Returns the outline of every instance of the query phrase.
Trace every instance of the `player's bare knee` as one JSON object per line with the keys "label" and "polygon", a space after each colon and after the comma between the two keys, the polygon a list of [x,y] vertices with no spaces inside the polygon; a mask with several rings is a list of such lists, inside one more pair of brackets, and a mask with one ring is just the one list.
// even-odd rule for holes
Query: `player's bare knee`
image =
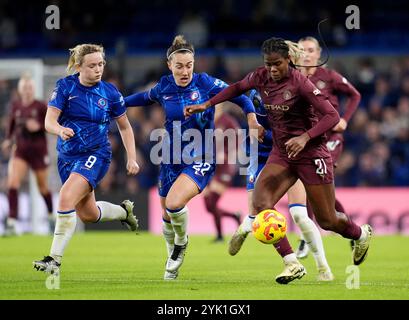
{"label": "player's bare knee", "polygon": [[75,207],[76,203],[73,203],[72,199],[73,198],[69,196],[69,194],[60,192],[59,203],[59,210],[64,211],[71,210]]}
{"label": "player's bare knee", "polygon": [[255,211],[258,213],[264,210],[268,209],[272,209],[274,208],[274,204],[270,199],[270,198],[259,193],[253,193],[253,202]]}
{"label": "player's bare knee", "polygon": [[179,199],[170,198],[166,198],[166,202],[165,204],[167,209],[171,210],[175,210],[180,209],[184,207],[186,203],[185,203]]}
{"label": "player's bare knee", "polygon": [[274,207],[274,205],[269,201],[259,201],[254,203],[254,207],[257,213],[258,213],[264,210],[269,209],[273,209]]}

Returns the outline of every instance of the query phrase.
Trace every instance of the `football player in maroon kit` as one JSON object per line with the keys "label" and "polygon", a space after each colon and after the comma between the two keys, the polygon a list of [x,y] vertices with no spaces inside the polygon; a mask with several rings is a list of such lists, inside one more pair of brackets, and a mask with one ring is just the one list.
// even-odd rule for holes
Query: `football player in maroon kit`
{"label": "football player in maroon kit", "polygon": [[5,140],[2,144],[2,149],[5,151],[11,149],[11,154],[8,166],[8,179],[7,183],[8,191],[9,215],[6,224],[6,235],[16,235],[16,222],[18,218],[18,191],[24,178],[27,176],[28,170],[30,167],[35,175],[39,191],[45,201],[50,221],[52,220],[52,214],[53,210],[51,194],[48,187],[48,169],[49,161],[44,123],[47,106],[42,102],[35,99],[35,92],[34,81],[29,76],[25,75],[18,81],[18,91],[20,99],[12,102]]}
{"label": "football player in maroon kit", "polygon": [[[316,38],[308,36],[300,39],[298,43],[303,49],[304,54],[299,63],[303,66],[298,69],[325,95],[326,95],[331,103],[340,115],[340,120],[334,127],[327,131],[325,141],[328,149],[331,155],[334,168],[337,166],[337,162],[343,150],[343,133],[347,127],[348,122],[357,108],[359,104],[361,97],[360,93],[341,75],[335,71],[321,66],[317,67],[321,56],[321,48]],[[308,255],[309,247],[305,242],[302,236],[297,253],[297,258],[304,258]],[[290,188],[289,193],[289,199],[301,196],[306,197],[304,187],[300,183],[298,188]],[[345,209],[339,200],[335,199],[335,211],[345,213]],[[347,97],[343,112],[341,113],[338,97],[340,95]],[[312,218],[313,214],[311,206],[309,205],[305,208],[296,208],[299,210],[308,210],[309,217]]]}
{"label": "football player in maroon kit", "polygon": [[[343,213],[335,211],[335,201],[332,158],[325,144],[325,133],[336,125],[340,120],[339,114],[329,101],[313,83],[299,71],[294,68],[289,56],[289,45],[281,38],[270,38],[263,43],[262,50],[264,65],[251,72],[242,80],[231,85],[209,100],[203,103],[186,107],[184,112],[186,117],[205,110],[210,106],[220,103],[245,92],[251,89],[256,89],[260,94],[265,107],[273,134],[273,148],[265,166],[258,177],[253,195],[253,202],[257,212],[268,209],[273,209],[276,204],[295,182],[300,179],[305,187],[308,198],[318,223],[323,229],[335,232],[346,238],[354,240],[353,261],[355,265],[361,264],[366,258],[372,234],[372,228],[366,224],[360,227],[353,222]],[[289,277],[291,277],[293,266],[293,261],[285,261]],[[292,252],[290,245],[288,249],[279,248],[284,251]],[[322,114],[319,122],[316,113]]]}
{"label": "football player in maroon kit", "polygon": [[[221,110],[221,107],[217,107],[215,113],[215,129],[223,130],[219,134],[215,134],[216,144],[216,169],[213,178],[208,186],[204,191],[204,200],[207,211],[213,215],[217,234],[214,242],[223,242],[223,235],[221,221],[223,217],[228,217],[234,219],[240,226],[240,212],[229,212],[219,207],[218,202],[224,193],[231,184],[234,177],[238,169],[236,154],[238,146],[238,130],[240,126],[237,120],[230,114]],[[226,139],[231,139],[231,141],[236,143],[231,143]],[[228,161],[230,157],[232,161]]]}

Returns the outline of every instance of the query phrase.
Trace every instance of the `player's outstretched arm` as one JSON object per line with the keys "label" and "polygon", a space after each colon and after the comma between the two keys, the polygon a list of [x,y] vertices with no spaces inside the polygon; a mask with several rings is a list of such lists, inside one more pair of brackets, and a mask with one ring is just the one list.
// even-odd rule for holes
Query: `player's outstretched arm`
{"label": "player's outstretched arm", "polygon": [[200,104],[194,105],[190,105],[184,108],[184,116],[187,117],[191,116],[193,114],[202,112],[209,108],[211,105],[210,100],[209,100]]}
{"label": "player's outstretched arm", "polygon": [[135,141],[133,131],[126,114],[125,114],[120,117],[116,119],[117,124],[127,155],[127,174],[132,175],[136,175],[139,171],[139,166],[136,160],[136,154]]}
{"label": "player's outstretched arm", "polygon": [[52,134],[60,136],[62,140],[67,140],[73,137],[75,133],[74,132],[71,128],[61,126],[58,122],[58,119],[61,112],[58,108],[49,107],[46,114],[45,121],[45,127],[46,131]]}
{"label": "player's outstretched arm", "polygon": [[265,129],[262,125],[261,126],[257,120],[256,115],[255,113],[248,113],[247,115],[247,119],[250,132],[250,138],[255,137],[259,142],[263,142],[266,130]]}

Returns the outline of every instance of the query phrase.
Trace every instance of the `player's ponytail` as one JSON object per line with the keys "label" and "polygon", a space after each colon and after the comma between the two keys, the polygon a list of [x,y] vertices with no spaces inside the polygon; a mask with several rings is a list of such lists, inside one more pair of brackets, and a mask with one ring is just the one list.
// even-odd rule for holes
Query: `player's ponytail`
{"label": "player's ponytail", "polygon": [[102,46],[94,44],[81,44],[69,49],[70,55],[68,62],[67,69],[66,69],[68,74],[76,73],[75,66],[79,66],[82,64],[84,56],[95,52],[99,52],[103,55],[102,56],[104,60],[105,58],[104,48]]}
{"label": "player's ponytail", "polygon": [[168,48],[166,56],[167,56],[167,60],[169,61],[174,53],[179,52],[190,53],[194,56],[194,48],[192,44],[188,43],[185,39],[183,35],[176,35],[174,39],[171,46]]}
{"label": "player's ponytail", "polygon": [[285,40],[285,42],[288,46],[289,49],[288,54],[291,61],[293,65],[297,65],[304,56],[304,52],[301,46],[297,43],[287,40]]}
{"label": "player's ponytail", "polygon": [[70,74],[74,68],[75,62],[75,54],[76,46],[75,48],[71,48],[69,49],[70,55],[68,62],[68,64],[66,70],[68,74]]}

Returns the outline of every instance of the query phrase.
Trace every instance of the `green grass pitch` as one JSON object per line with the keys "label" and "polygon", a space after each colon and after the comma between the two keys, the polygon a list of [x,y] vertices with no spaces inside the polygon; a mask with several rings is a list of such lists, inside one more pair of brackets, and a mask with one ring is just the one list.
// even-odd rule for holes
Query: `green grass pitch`
{"label": "green grass pitch", "polygon": [[[339,299],[373,299],[377,300],[400,299],[409,299],[409,237],[401,236],[374,236],[367,259],[359,268],[359,289],[348,289],[346,285],[347,279],[351,274],[346,272],[347,265],[351,265],[351,254],[348,241],[338,236],[325,236],[324,241],[327,257],[336,279],[330,283],[320,283],[316,281],[317,272],[311,255],[302,262],[309,272],[303,279],[294,281],[287,285],[280,285],[275,282],[275,276],[282,271],[283,266],[280,258],[272,246],[259,243],[250,236],[237,256],[232,257],[227,254],[227,242],[218,244],[211,243],[212,236],[197,236],[191,235],[188,250],[178,280],[174,281],[162,281],[165,261],[165,245],[162,237],[143,232],[137,235],[125,232],[88,232],[81,234],[75,234],[65,254],[61,271],[59,291],[46,289],[46,274],[33,270],[32,261],[41,258],[48,253],[52,240],[51,236],[25,235],[18,237],[0,239],[0,299],[126,299],[149,300],[209,300],[218,299],[236,300]],[[297,242],[297,236],[289,234],[290,242],[295,246]]]}

